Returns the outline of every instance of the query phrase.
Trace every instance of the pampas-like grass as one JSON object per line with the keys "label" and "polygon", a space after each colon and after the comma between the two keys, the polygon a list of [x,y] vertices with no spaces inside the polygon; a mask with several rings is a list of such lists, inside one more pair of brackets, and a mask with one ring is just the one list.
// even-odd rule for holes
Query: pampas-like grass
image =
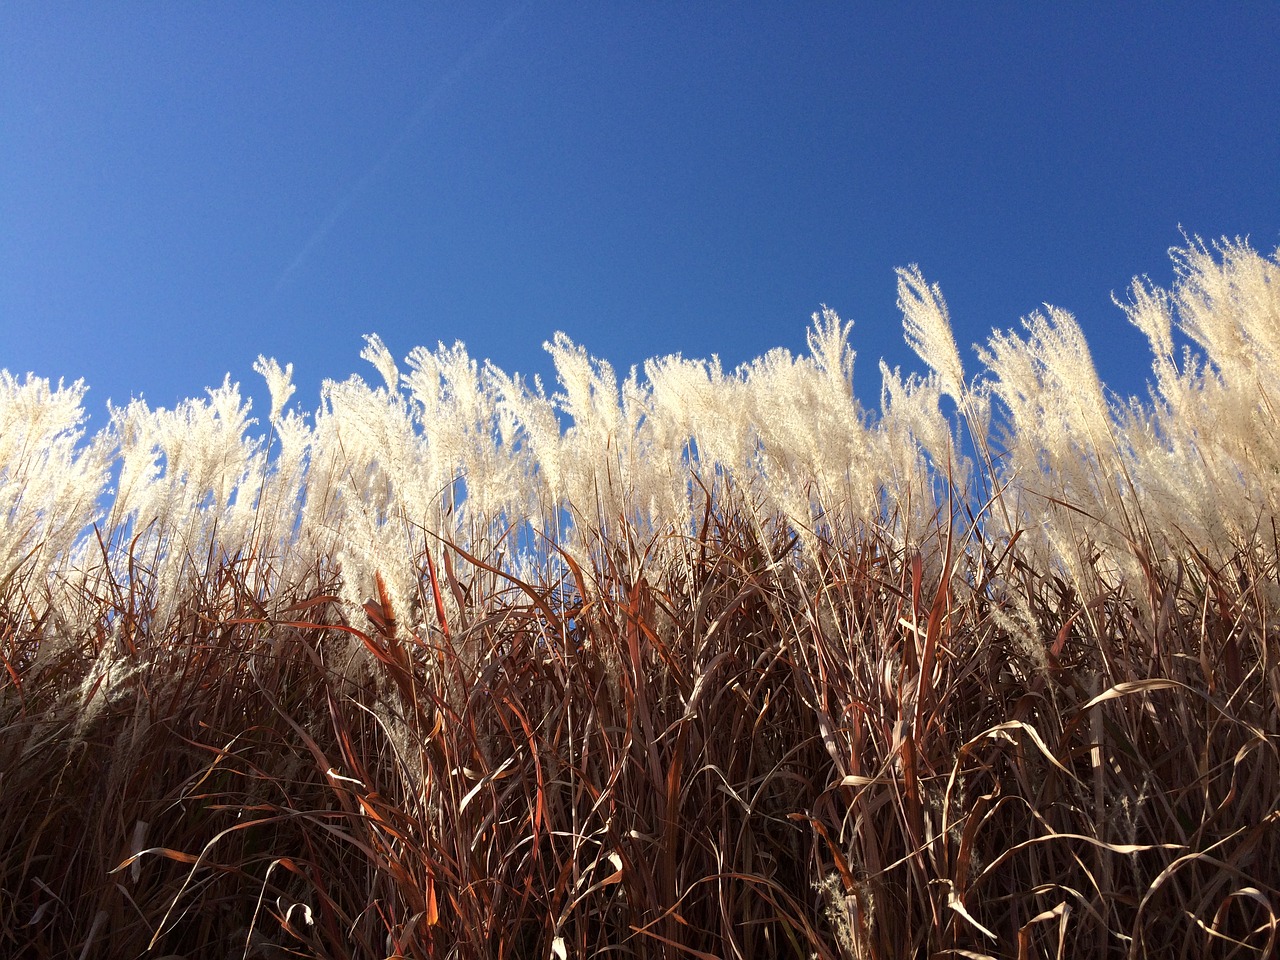
{"label": "pampas-like grass", "polygon": [[1280,805],[1276,377],[1280,361],[1280,263],[1238,242],[1196,243],[1175,254],[1179,278],[1170,292],[1136,282],[1125,308],[1155,353],[1150,396],[1122,401],[1099,383],[1078,323],[1054,307],[987,341],[967,381],[941,292],[915,268],[898,276],[907,337],[931,372],[906,376],[886,368],[880,410],[865,410],[853,393],[850,327],[828,310],[814,317],[807,357],[775,351],[734,371],[674,356],[651,361],[624,381],[561,334],[548,344],[560,379],[556,394],[471,359],[460,345],[414,350],[402,368],[375,336],[363,351],[382,383],[327,382],[314,416],[288,409],[292,368],[258,359],[273,401],[263,436],[232,381],[169,412],[133,402],[93,438],[82,436],[84,388],[0,375],[0,952],[7,956],[356,957],[1267,957],[1277,950]]}

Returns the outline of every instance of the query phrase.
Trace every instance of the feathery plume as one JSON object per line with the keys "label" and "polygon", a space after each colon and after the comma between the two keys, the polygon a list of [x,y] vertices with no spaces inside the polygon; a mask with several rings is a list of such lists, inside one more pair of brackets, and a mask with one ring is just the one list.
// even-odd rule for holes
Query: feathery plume
{"label": "feathery plume", "polygon": [[906,342],[939,377],[942,392],[959,402],[964,388],[965,381],[963,368],[954,338],[947,308],[938,284],[927,284],[918,265],[913,264],[909,268],[897,270],[898,282],[898,306],[904,317],[904,331]]}
{"label": "feathery plume", "polygon": [[288,363],[282,370],[275,359],[260,355],[252,367],[266,382],[272,401],[269,419],[274,423],[278,420],[285,405],[296,389],[291,380],[293,372],[293,363]]}

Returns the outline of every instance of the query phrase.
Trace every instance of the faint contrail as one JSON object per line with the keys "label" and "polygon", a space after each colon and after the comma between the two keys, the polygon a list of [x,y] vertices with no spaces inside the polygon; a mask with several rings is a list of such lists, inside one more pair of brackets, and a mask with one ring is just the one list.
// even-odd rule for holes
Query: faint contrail
{"label": "faint contrail", "polygon": [[310,236],[297,254],[282,272],[275,283],[274,289],[277,293],[292,279],[311,254],[326,238],[340,219],[353,204],[386,169],[397,152],[440,100],[467,70],[510,26],[534,1],[528,0],[514,9],[483,38],[459,58],[427,95],[380,157],[364,172],[335,204]]}

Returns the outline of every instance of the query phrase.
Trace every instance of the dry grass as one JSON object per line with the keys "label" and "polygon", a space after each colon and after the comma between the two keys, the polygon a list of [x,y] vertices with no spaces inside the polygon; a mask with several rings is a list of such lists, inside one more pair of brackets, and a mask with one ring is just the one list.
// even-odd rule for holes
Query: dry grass
{"label": "dry grass", "polygon": [[[710,497],[700,535],[683,544],[684,565],[660,568],[650,542],[601,542],[567,583],[513,583],[485,596],[479,586],[504,582],[493,562],[445,547],[423,583],[454,594],[462,614],[431,629],[403,630],[384,595],[366,603],[364,623],[343,623],[331,593],[271,599],[284,615],[267,618],[244,557],[215,561],[191,584],[176,631],[149,618],[144,576],[95,598],[98,632],[51,640],[48,625],[19,615],[43,605],[17,580],[6,584],[0,761],[0,952],[12,957],[880,957],[1273,956],[1277,940],[1280,663],[1267,589],[1278,573],[1241,551],[1232,567],[1149,565],[1142,596],[1085,595],[1022,564],[1016,544],[963,541],[931,577],[923,560],[872,541],[803,561],[788,531],[720,512]],[[1023,584],[1017,596],[995,596],[994,582]]]}
{"label": "dry grass", "polygon": [[[1172,293],[1135,284],[1129,316],[1152,341],[1155,378],[1149,403],[1107,398],[1074,319],[1053,309],[978,351],[985,371],[966,383],[942,296],[916,269],[899,275],[908,338],[934,373],[922,378],[886,371],[879,415],[855,400],[847,327],[828,311],[814,320],[807,359],[776,351],[734,372],[670,356],[625,381],[561,336],[549,345],[564,393],[552,398],[454,348],[412,352],[407,375],[375,337],[364,352],[387,384],[326,383],[313,420],[286,412],[290,369],[259,361],[273,398],[268,438],[249,437],[249,408],[231,383],[167,412],[136,401],[85,442],[82,387],[0,377],[0,956],[19,958],[758,958],[1264,958],[1276,956],[1280,910],[1280,437],[1273,425],[1280,352],[1280,254],[1266,260],[1239,243],[1183,251]],[[1174,334],[1205,351],[1175,357]]]}

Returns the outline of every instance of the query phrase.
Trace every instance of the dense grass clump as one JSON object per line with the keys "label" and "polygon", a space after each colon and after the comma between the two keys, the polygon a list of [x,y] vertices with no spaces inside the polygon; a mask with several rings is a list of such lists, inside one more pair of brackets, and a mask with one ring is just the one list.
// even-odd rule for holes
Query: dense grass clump
{"label": "dense grass clump", "polygon": [[885,370],[881,410],[863,411],[852,392],[848,328],[830,313],[815,318],[808,358],[776,352],[734,372],[670,356],[624,381],[561,336],[551,344],[562,391],[552,397],[453,348],[413,352],[405,375],[375,337],[365,351],[386,384],[328,383],[314,418],[288,410],[290,370],[260,361],[274,400],[267,437],[252,437],[248,406],[231,383],[171,412],[131,403],[95,438],[81,436],[83,389],[0,376],[0,955],[19,957],[820,957],[1272,957],[1277,949],[1280,896],[1280,537],[1276,525],[1280,449],[1273,414],[1280,360],[1280,264],[1239,243],[1178,251],[1179,281],[1169,293],[1136,284],[1127,310],[1156,353],[1150,398],[1124,401],[1105,393],[1073,318],[1053,309],[980,348],[981,374],[967,379],[940,293],[914,269],[899,274],[907,338],[932,370],[925,378]]}

